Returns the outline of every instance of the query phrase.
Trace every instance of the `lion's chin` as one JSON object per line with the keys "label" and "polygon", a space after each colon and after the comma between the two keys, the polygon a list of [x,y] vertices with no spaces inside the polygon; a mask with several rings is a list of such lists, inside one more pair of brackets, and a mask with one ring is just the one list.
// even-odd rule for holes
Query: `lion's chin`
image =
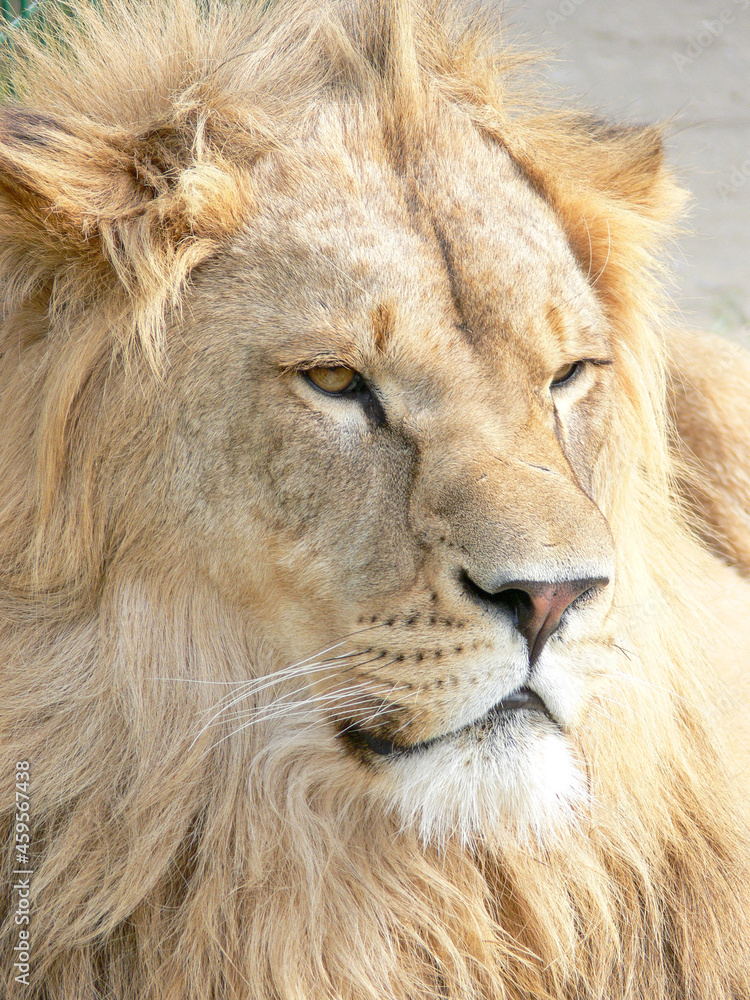
{"label": "lion's chin", "polygon": [[396,754],[383,758],[377,766],[391,807],[397,812],[404,827],[416,829],[424,843],[443,846],[452,839],[468,845],[479,839],[489,843],[502,841],[508,834],[516,841],[550,842],[573,823],[576,809],[585,799],[585,782],[569,741],[559,727],[544,713],[526,711],[495,716],[491,725],[471,726],[420,747],[419,752]]}

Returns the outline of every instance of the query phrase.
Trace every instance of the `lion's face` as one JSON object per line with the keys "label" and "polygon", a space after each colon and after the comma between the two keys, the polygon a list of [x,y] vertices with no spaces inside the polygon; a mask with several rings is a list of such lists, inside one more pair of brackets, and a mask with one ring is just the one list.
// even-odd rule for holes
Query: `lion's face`
{"label": "lion's face", "polygon": [[[566,733],[576,726],[604,640],[601,626],[611,601],[614,555],[595,475],[614,377],[605,322],[587,275],[580,272],[557,220],[502,151],[454,122],[402,176],[386,160],[373,131],[353,121],[323,120],[295,161],[267,160],[258,187],[265,193],[232,251],[197,276],[173,357],[180,413],[174,429],[175,482],[200,484],[187,520],[212,578],[274,645],[300,690],[298,714],[315,740],[325,738],[365,782],[390,797],[431,836],[458,826],[464,834],[486,821],[545,827],[578,792],[579,780]],[[284,724],[295,714],[287,695]],[[461,158],[447,155],[460,139]]]}
{"label": "lion's face", "polygon": [[[19,928],[9,917],[0,935],[6,980],[25,978],[29,997],[336,998],[711,998],[750,997],[748,836],[743,797],[743,687],[746,668],[748,595],[737,573],[697,545],[673,483],[702,484],[678,452],[703,435],[711,476],[727,480],[712,528],[742,562],[745,439],[730,408],[745,389],[704,346],[679,367],[693,434],[670,440],[659,255],[681,196],[663,163],[659,133],[527,104],[511,79],[519,61],[458,4],[403,1],[279,0],[273,3],[74,1],[51,5],[3,48],[6,101],[0,105],[0,729],[8,761],[1,814],[9,872],[33,858],[29,976],[17,977]],[[25,833],[19,834],[19,772],[29,775]],[[728,733],[742,756],[724,753]]]}

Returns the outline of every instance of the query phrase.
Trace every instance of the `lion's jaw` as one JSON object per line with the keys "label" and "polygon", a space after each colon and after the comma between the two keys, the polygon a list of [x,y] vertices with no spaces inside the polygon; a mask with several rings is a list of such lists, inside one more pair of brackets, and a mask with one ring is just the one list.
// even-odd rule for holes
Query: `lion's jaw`
{"label": "lion's jaw", "polygon": [[[492,835],[499,827],[542,832],[559,825],[583,792],[572,740],[593,676],[602,670],[609,645],[601,627],[612,599],[614,569],[611,539],[594,483],[612,385],[606,322],[552,212],[537,197],[498,147],[487,147],[460,121],[463,166],[449,165],[450,129],[420,164],[419,190],[434,196],[415,205],[413,179],[398,177],[343,136],[340,120],[327,120],[304,153],[317,163],[311,174],[268,160],[264,182],[269,194],[231,255],[197,277],[181,349],[201,351],[205,386],[184,405],[213,413],[213,428],[198,416],[186,416],[179,433],[203,450],[201,483],[222,541],[206,536],[207,571],[271,641],[288,665],[274,691],[297,686],[299,707],[285,694],[284,726],[296,715],[304,729],[331,742],[342,759],[340,777],[387,801],[428,840]],[[553,586],[585,581],[535,661],[515,619],[518,605],[496,594],[519,589],[517,582]],[[359,397],[322,393],[304,373],[319,367],[350,367],[365,379]],[[229,378],[243,379],[248,394],[241,412],[215,392]],[[491,710],[524,689],[537,693],[545,709]],[[549,387],[557,371],[584,358],[587,363],[569,386]],[[206,350],[207,327],[233,331]],[[321,150],[335,151],[330,177],[321,167]],[[473,176],[489,178],[480,197],[471,185]],[[545,253],[528,254],[528,245],[542,243]]]}

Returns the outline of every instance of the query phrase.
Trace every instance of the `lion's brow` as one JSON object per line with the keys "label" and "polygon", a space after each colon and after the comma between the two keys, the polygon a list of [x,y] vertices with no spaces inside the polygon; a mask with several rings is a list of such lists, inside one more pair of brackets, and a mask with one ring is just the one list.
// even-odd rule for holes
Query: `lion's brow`
{"label": "lion's brow", "polygon": [[381,303],[374,308],[371,314],[372,325],[376,350],[382,353],[386,350],[391,336],[395,328],[395,318],[393,309],[388,303]]}

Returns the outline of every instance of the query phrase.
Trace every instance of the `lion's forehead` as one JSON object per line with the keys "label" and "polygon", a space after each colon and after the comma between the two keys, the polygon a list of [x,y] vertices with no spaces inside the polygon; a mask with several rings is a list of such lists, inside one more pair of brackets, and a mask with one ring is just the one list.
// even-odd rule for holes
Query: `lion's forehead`
{"label": "lion's forehead", "polygon": [[240,244],[246,265],[262,288],[264,305],[273,301],[280,317],[279,334],[286,328],[295,338],[314,329],[335,337],[337,330],[370,336],[370,316],[384,304],[394,317],[396,340],[439,335],[442,340],[460,330],[473,347],[492,352],[514,343],[528,355],[549,353],[550,326],[553,342],[604,327],[602,316],[586,277],[579,269],[558,218],[521,174],[503,148],[485,141],[467,126],[462,131],[460,148],[450,129],[430,146],[414,152],[413,161],[396,169],[373,128],[361,125],[345,135],[330,128],[297,151],[293,163],[269,160],[259,180],[258,208]]}

